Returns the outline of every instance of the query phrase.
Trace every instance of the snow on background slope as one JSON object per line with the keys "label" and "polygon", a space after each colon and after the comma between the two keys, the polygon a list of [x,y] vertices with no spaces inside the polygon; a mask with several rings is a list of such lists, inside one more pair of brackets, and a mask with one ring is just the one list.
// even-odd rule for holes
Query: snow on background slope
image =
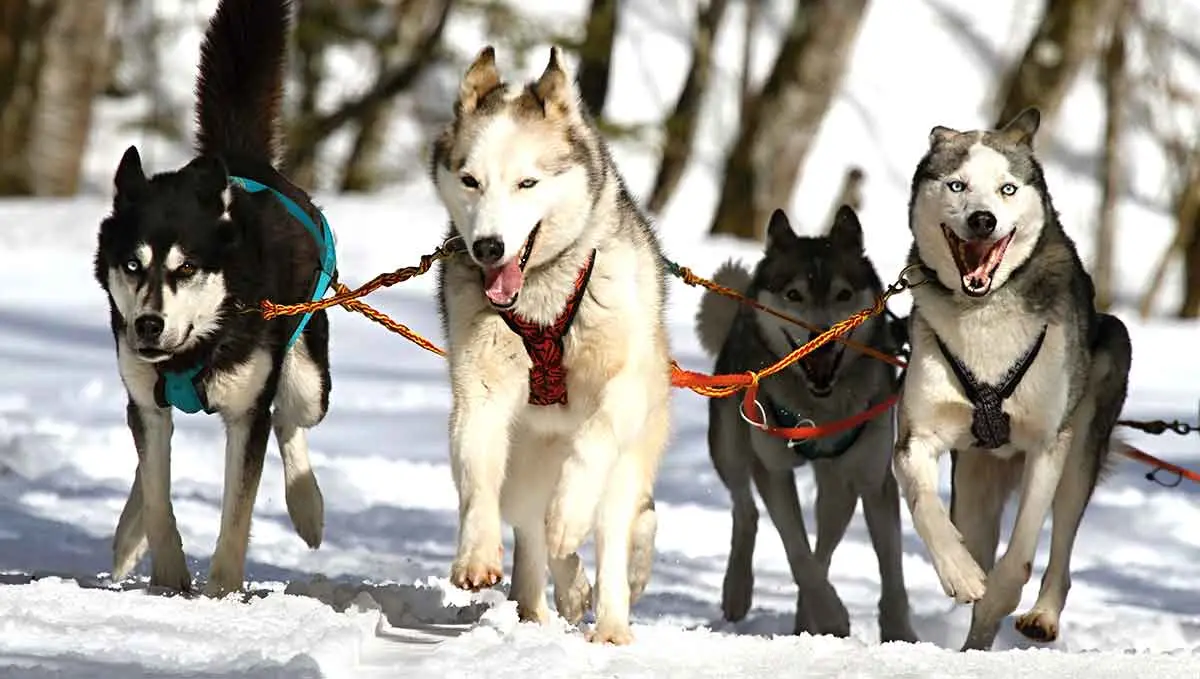
{"label": "snow on background slope", "polygon": [[[388,335],[361,317],[332,311],[333,404],[328,419],[312,433],[313,460],[326,500],[326,543],[310,552],[292,532],[284,507],[281,465],[272,445],[259,494],[248,564],[250,603],[146,597],[142,580],[108,586],[109,541],[135,469],[101,290],[90,278],[95,228],[107,208],[111,168],[133,138],[118,128],[143,102],[105,103],[88,162],[91,194],[64,201],[0,202],[6,240],[0,259],[0,494],[0,614],[0,676],[447,676],[726,676],[987,677],[1029,672],[1095,677],[1200,676],[1200,595],[1195,588],[1200,552],[1200,492],[1190,484],[1167,490],[1143,480],[1144,467],[1124,461],[1096,495],[1079,535],[1071,594],[1056,650],[1033,650],[1006,624],[993,654],[954,654],[965,633],[970,611],[947,600],[904,511],[905,569],[920,646],[880,645],[874,620],[878,569],[863,524],[856,520],[832,562],[831,577],[852,614],[851,640],[790,636],[796,594],[777,535],[764,511],[758,541],[754,610],[737,626],[720,622],[719,599],[730,530],[729,501],[707,458],[703,399],[682,390],[673,395],[674,437],[656,488],[660,519],[656,573],[634,613],[637,644],[622,649],[590,647],[576,631],[518,625],[502,590],[468,595],[445,582],[456,532],[456,501],[446,458],[445,420],[450,398],[441,360]],[[908,179],[932,125],[983,126],[994,70],[1021,48],[1036,16],[1033,2],[950,3],[925,1],[872,3],[846,81],[816,142],[790,213],[805,233],[821,225],[846,167],[856,163],[868,173],[863,219],[870,253],[885,279],[899,271],[908,243],[905,215]],[[414,261],[438,242],[445,218],[422,175],[373,196],[317,195],[338,235],[342,275],[349,284]],[[608,111],[618,123],[655,122],[671,103],[684,74],[691,2],[636,0],[624,12]],[[719,189],[713,173],[736,118],[732,105],[740,37],[732,30],[719,37],[722,68],[703,126],[699,158],[658,227],[669,255],[705,274],[730,255],[755,258],[755,247],[702,237]],[[1135,344],[1128,417],[1195,420],[1200,361],[1178,350],[1196,342],[1196,323],[1141,322],[1123,308]],[[219,521],[222,448],[220,427],[212,418],[179,415],[174,442],[174,508],[194,573],[205,575]],[[1097,92],[1086,73],[1055,124],[1044,131],[1048,177],[1068,229],[1088,257],[1096,191],[1091,171],[1099,128]],[[1172,230],[1165,208],[1165,165],[1144,137],[1131,144],[1131,195],[1121,202],[1120,273],[1122,300],[1132,299]],[[376,306],[441,342],[429,277],[373,296]],[[690,328],[698,293],[676,283],[670,288],[673,354],[688,367],[708,369]],[[187,98],[200,34],[193,31],[170,41],[176,96]],[[622,143],[615,156],[635,192],[648,189],[654,161],[638,147]],[[1183,463],[1200,464],[1196,440],[1130,435],[1130,441]],[[456,21],[448,35],[467,58],[486,39],[470,21]],[[419,166],[422,140],[413,124],[398,124],[393,145]],[[151,142],[146,163],[161,170],[185,159],[187,149]],[[365,80],[348,54],[339,55],[339,82],[351,88]],[[578,18],[587,3],[576,0],[543,10],[563,22]],[[1177,3],[1172,24],[1199,26],[1196,3]],[[1047,553],[1041,549],[1020,611],[1032,604]],[[809,471],[798,472],[798,484],[810,518],[814,489]],[[779,37],[766,30],[757,60],[764,71]],[[203,19],[215,2],[207,0],[175,9]],[[521,76],[539,73],[545,55],[531,52]],[[517,60],[501,52],[502,69]]]}

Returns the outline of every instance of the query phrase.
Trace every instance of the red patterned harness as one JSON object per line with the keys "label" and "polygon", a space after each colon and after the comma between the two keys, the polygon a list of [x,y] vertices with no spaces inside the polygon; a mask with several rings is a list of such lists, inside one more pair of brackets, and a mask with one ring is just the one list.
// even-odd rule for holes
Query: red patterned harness
{"label": "red patterned harness", "polygon": [[512,310],[501,311],[500,315],[513,332],[521,338],[532,364],[529,370],[529,404],[540,406],[558,404],[566,405],[568,401],[566,377],[568,369],[563,365],[564,351],[564,340],[582,300],[593,266],[596,253],[593,249],[585,266],[580,270],[574,285],[574,291],[560,314],[551,326],[542,326],[520,317]]}

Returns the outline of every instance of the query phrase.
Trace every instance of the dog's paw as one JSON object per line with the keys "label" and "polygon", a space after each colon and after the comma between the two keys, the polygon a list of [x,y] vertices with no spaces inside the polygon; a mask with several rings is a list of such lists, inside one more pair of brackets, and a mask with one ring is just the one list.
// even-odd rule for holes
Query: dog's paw
{"label": "dog's paw", "polygon": [[731,622],[737,622],[745,618],[751,608],[753,597],[754,578],[752,569],[746,568],[741,568],[739,564],[731,562],[725,576],[722,591],[722,612],[725,620]]}
{"label": "dog's paw", "polygon": [[285,502],[289,516],[297,533],[311,549],[317,549],[321,545],[323,536],[324,512],[323,497],[314,475],[310,472],[292,480],[285,490]]}
{"label": "dog's paw", "polygon": [[240,591],[243,584],[239,581],[232,581],[218,576],[209,580],[205,585],[202,591],[203,595],[208,598],[219,599],[223,598],[229,594]]}
{"label": "dog's paw", "polygon": [[594,526],[594,508],[580,507],[562,499],[553,501],[546,517],[547,546],[549,557],[553,559],[563,559],[575,554]]}
{"label": "dog's paw", "polygon": [[[494,550],[473,550],[464,556],[460,556],[452,563],[450,578],[452,584],[461,589],[475,591],[491,587],[499,583],[503,577],[503,548],[499,546]],[[493,556],[484,556],[489,553]]]}
{"label": "dog's paw", "polygon": [[192,577],[186,565],[182,550],[177,553],[158,555],[152,554],[152,561],[150,587],[184,593],[192,593]]}
{"label": "dog's paw", "polygon": [[635,639],[628,623],[614,623],[598,622],[595,627],[587,635],[587,640],[592,643],[619,645],[630,645]]}
{"label": "dog's paw", "polygon": [[805,631],[815,635],[825,635],[844,638],[850,635],[850,621],[848,612],[832,585],[825,583],[812,591],[806,591],[798,598],[795,630],[796,634]]}
{"label": "dog's paw", "polygon": [[1017,618],[1015,625],[1016,630],[1030,640],[1041,643],[1051,643],[1057,640],[1059,631],[1059,625],[1058,616],[1049,611],[1035,608],[1027,613]]}
{"label": "dog's paw", "polygon": [[574,567],[575,576],[571,582],[560,582],[556,579],[554,590],[554,599],[557,612],[570,624],[574,625],[580,622],[587,610],[591,607],[592,589],[587,577],[582,568],[578,566],[578,556],[572,556],[575,562]]}
{"label": "dog's paw", "polygon": [[981,600],[986,592],[986,575],[966,549],[959,543],[954,543],[945,555],[934,558],[934,565],[945,594],[961,604],[973,603]]}

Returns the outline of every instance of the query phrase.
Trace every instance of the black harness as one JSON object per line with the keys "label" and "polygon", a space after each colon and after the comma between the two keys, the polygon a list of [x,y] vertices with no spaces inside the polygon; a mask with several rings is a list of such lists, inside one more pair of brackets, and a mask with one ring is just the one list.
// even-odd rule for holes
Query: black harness
{"label": "black harness", "polygon": [[973,408],[971,432],[976,439],[976,445],[984,449],[993,450],[1009,443],[1011,436],[1010,416],[1002,410],[1003,401],[1012,395],[1039,353],[1047,332],[1047,326],[1043,326],[1035,342],[1016,362],[997,385],[982,382],[976,378],[960,359],[953,355],[938,336],[933,333],[939,348],[957,378]]}

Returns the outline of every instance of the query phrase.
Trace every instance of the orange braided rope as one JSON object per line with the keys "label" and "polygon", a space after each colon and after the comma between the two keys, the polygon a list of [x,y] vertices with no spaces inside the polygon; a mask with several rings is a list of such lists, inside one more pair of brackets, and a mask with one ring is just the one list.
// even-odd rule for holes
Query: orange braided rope
{"label": "orange braided rope", "polygon": [[[713,375],[687,370],[672,361],[672,385],[687,388],[705,397],[726,397],[756,384],[762,378],[776,374],[830,341],[842,341],[871,355],[877,355],[892,364],[904,366],[902,361],[866,346],[847,340],[846,336],[871,317],[883,313],[889,298],[920,283],[910,283],[906,277],[913,267],[906,267],[897,282],[888,288],[872,307],[860,311],[830,328],[762,371],[731,375]],[[360,300],[378,289],[392,286],[428,272],[434,263],[459,253],[463,247],[461,238],[451,238],[430,253],[421,257],[418,265],[405,267],[378,276],[353,291],[340,282],[335,284],[336,295],[321,300],[292,304],[278,304],[264,299],[259,305],[264,319],[270,320],[281,316],[302,314],[337,306],[359,313],[430,352],[445,357],[444,350],[414,331]],[[677,275],[690,285],[701,285],[716,292],[815,331],[814,326],[772,309],[735,291],[698,276],[685,267],[670,265]]]}
{"label": "orange braided rope", "polygon": [[[822,332],[821,327],[767,306],[732,289],[696,275],[687,267],[668,262],[668,268],[687,285],[701,287],[806,329],[812,332]],[[841,335],[833,339],[859,352],[903,369],[907,365],[902,359],[851,339],[847,336]]]}

